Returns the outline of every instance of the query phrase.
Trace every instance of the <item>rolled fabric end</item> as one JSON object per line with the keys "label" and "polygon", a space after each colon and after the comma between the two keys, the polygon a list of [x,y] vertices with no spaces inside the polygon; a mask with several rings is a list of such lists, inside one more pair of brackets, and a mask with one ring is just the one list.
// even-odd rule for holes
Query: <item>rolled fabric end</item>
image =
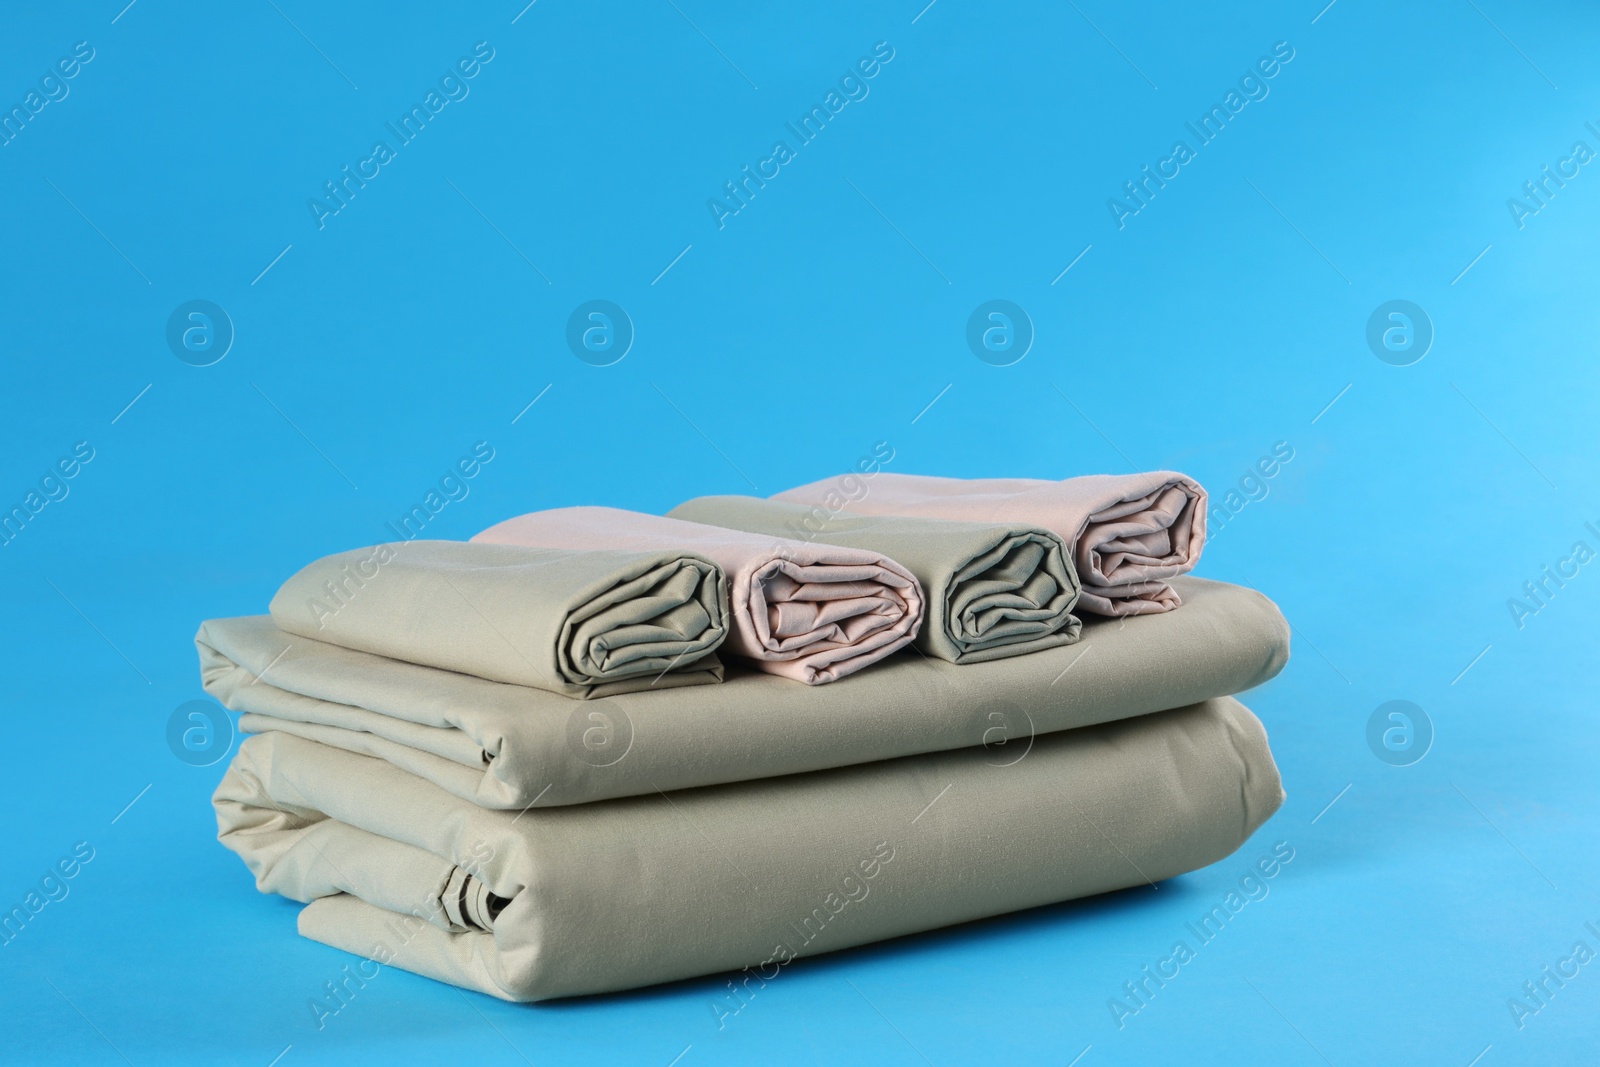
{"label": "rolled fabric end", "polygon": [[923,592],[916,578],[894,561],[855,550],[798,545],[780,547],[752,569],[747,581],[731,590],[734,614],[748,619],[749,625],[743,636],[736,627],[735,640],[745,637],[744,653],[765,663],[764,669],[814,686],[835,681],[878,661],[912,642],[920,630],[924,612]]}
{"label": "rolled fabric end", "polygon": [[325,557],[305,566],[282,585],[269,607],[275,625],[284,632],[394,659],[584,699],[648,687],[721,681],[723,668],[713,653],[729,633],[724,574],[710,560],[687,553],[536,548],[421,540],[364,548]]}
{"label": "rolled fabric end", "polygon": [[1042,530],[1007,534],[989,551],[969,561],[957,571],[945,590],[945,633],[957,651],[956,662],[973,662],[1046,647],[1041,641],[1055,636],[1053,643],[1071,643],[1079,638],[1082,623],[1072,612],[1080,597],[1080,581],[1065,556],[1063,545],[1057,536]]}
{"label": "rolled fabric end", "polygon": [[917,637],[924,616],[924,594],[916,578],[901,565],[879,554],[851,548],[814,544],[607,507],[581,506],[530,513],[497,524],[472,537],[475,543],[555,547],[597,546],[620,550],[680,551],[699,554],[725,571],[730,605],[730,633],[724,650],[753,659],[761,670],[815,685],[835,681],[900,649]]}
{"label": "rolled fabric end", "polygon": [[[637,689],[631,682],[646,676],[657,678],[685,667],[706,668],[706,659],[727,637],[727,596],[722,571],[708,560],[685,554],[661,560],[575,609],[563,619],[557,650],[557,667],[568,682],[593,687],[593,697]],[[720,664],[716,662],[714,682],[722,679]]]}
{"label": "rolled fabric end", "polygon": [[1106,489],[1116,495],[1088,515],[1074,545],[1074,561],[1083,584],[1080,606],[1085,610],[1113,617],[1164,612],[1182,605],[1180,596],[1164,579],[1189,572],[1199,559],[1205,538],[1207,493],[1198,483],[1184,475],[1166,471],[1124,476],[1102,476],[1120,484]]}

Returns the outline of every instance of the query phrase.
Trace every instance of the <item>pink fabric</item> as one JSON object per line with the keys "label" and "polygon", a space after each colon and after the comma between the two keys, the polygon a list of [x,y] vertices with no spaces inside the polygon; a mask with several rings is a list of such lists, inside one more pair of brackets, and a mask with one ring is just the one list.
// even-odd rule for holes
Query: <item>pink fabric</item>
{"label": "pink fabric", "polygon": [[492,526],[470,539],[475,542],[555,548],[645,550],[680,549],[706,557],[726,572],[731,599],[731,632],[721,651],[751,658],[761,670],[813,684],[832,682],[867,666],[912,642],[923,619],[923,593],[917,580],[900,565],[875,553],[740,532],[681,520],[604,507],[584,506],[529,513]]}
{"label": "pink fabric", "polygon": [[1058,481],[1027,479],[962,479],[880,472],[870,477],[845,476],[826,479],[776,494],[773,499],[861,515],[898,515],[982,522],[1017,522],[1045,527],[1064,539],[1082,585],[1079,610],[1115,616],[1163,612],[1178,607],[1182,600],[1164,579],[1190,571],[1198,560],[1205,537],[1206,493],[1194,480],[1170,470],[1126,475],[1089,475]]}

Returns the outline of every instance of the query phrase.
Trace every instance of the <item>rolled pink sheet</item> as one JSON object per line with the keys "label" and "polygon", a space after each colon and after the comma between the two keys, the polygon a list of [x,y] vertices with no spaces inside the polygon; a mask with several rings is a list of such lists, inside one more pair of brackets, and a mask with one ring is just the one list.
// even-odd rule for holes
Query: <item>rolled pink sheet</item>
{"label": "rolled pink sheet", "polygon": [[828,516],[844,512],[860,515],[898,515],[978,522],[1016,522],[1044,527],[1060,536],[1067,546],[1083,587],[1077,609],[1104,615],[1121,616],[1166,612],[1181,605],[1181,598],[1164,579],[1189,572],[1198,560],[1205,537],[1206,493],[1198,483],[1178,472],[1158,471],[1126,475],[1089,475],[1057,481],[1030,479],[964,479],[879,472],[870,477],[845,476],[826,479],[776,494],[772,499],[812,506],[815,519],[824,529]]}
{"label": "rolled pink sheet", "polygon": [[878,661],[910,643],[918,634],[925,606],[920,584],[904,567],[881,555],[861,550],[771,537],[606,507],[581,506],[530,513],[497,524],[472,537],[473,542],[555,548],[691,551],[716,563],[727,575],[731,606],[730,634],[721,651],[749,658],[761,670],[814,685],[835,681]]}

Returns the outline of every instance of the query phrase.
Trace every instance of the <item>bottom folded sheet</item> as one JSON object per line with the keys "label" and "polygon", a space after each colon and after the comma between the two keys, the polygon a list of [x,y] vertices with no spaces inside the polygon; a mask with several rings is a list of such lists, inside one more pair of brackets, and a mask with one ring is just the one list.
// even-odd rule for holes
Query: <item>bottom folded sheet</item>
{"label": "bottom folded sheet", "polygon": [[794,958],[1164,879],[1221,860],[1235,849],[1282,804],[1283,790],[1260,722],[1236,700],[1221,698],[1154,715],[978,747],[742,783],[523,812],[481,809],[385,762],[275,731],[246,739],[214,795],[221,842],[244,859],[260,889],[307,903],[298,920],[301,934],[366,958],[351,974],[369,977],[388,964],[509,1000],[528,1001],[616,990],[746,967],[745,981],[768,981]]}

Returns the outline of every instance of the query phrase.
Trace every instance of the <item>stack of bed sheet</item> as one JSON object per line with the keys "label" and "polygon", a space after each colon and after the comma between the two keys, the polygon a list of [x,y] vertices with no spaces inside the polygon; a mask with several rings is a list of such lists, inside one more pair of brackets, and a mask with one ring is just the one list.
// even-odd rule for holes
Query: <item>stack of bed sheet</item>
{"label": "stack of bed sheet", "polygon": [[1054,481],[934,479],[878,473],[861,494],[821,482],[771,498],[701,497],[660,518],[603,508],[558,509],[508,520],[465,542],[399,542],[326,557],[288,579],[264,616],[206,621],[197,636],[203,682],[249,732],[213,797],[222,842],[243,858],[261,889],[301,901],[300,933],[364,957],[515,1001],[593,993],[742,968],[763,982],[794,958],[1171,877],[1226,857],[1277,809],[1284,794],[1260,722],[1231,696],[1272,678],[1288,659],[1288,627],[1269,600],[1246,588],[1185,576],[1204,542],[1205,492],[1183,475],[1160,473]]}

